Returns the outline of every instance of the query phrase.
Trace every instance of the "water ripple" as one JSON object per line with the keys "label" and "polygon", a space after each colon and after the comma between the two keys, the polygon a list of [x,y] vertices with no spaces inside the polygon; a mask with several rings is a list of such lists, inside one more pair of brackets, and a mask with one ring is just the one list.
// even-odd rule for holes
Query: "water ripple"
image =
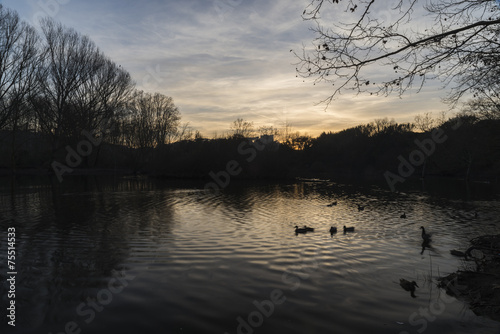
{"label": "water ripple", "polygon": [[[380,188],[358,187],[323,181],[287,184],[245,184],[224,190],[218,195],[207,194],[198,188],[163,187],[146,182],[126,180],[126,184],[114,185],[107,191],[62,192],[28,191],[15,197],[0,195],[1,228],[13,223],[18,227],[20,268],[19,296],[20,312],[31,316],[20,327],[35,332],[62,331],[66,322],[72,320],[94,333],[104,333],[111,326],[122,333],[155,332],[160,329],[180,333],[222,332],[236,333],[240,318],[246,320],[257,309],[255,305],[271,298],[273,292],[280,291],[285,300],[258,327],[259,333],[331,333],[384,333],[416,330],[407,323],[411,314],[440,295],[432,280],[440,273],[455,271],[461,263],[449,254],[449,249],[460,248],[472,237],[485,233],[499,234],[498,218],[500,211],[498,198],[471,202],[434,196],[414,191],[395,194]],[[434,323],[430,323],[426,333],[440,333],[444,323],[462,323],[464,333],[475,333],[474,323],[481,322],[485,333],[494,333],[497,324],[479,319],[458,302],[449,305]],[[109,281],[128,274],[135,276],[87,326],[75,307],[89,299],[95,301],[99,292],[108,288]],[[413,299],[398,284],[401,277],[419,282],[418,298]],[[434,234],[432,248],[421,250],[421,225]],[[297,225],[314,227],[316,231],[296,235],[293,228]],[[5,264],[6,245],[0,243],[0,261]],[[343,225],[355,227],[355,232],[343,234]],[[338,232],[330,236],[330,226],[337,226]],[[333,200],[338,202],[336,206],[327,207]],[[365,205],[364,211],[358,211],[358,205]],[[399,218],[404,211],[407,219]]]}

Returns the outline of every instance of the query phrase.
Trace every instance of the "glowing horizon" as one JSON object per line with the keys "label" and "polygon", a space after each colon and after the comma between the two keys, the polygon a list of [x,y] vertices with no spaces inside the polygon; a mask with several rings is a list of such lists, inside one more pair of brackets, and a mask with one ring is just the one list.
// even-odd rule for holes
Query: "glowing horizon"
{"label": "glowing horizon", "polygon": [[13,0],[1,1],[5,7],[16,10],[25,21],[35,26],[40,17],[49,16],[89,37],[112,59],[130,72],[138,88],[150,92],[158,92],[172,97],[181,112],[182,123],[188,123],[193,130],[199,130],[204,137],[210,137],[214,132],[223,133],[228,131],[232,122],[238,118],[253,122],[255,127],[264,126],[282,127],[286,122],[296,131],[316,137],[322,132],[337,131],[386,117],[400,123],[411,122],[417,114],[432,112],[436,116],[448,107],[439,101],[446,92],[438,90],[440,82],[431,82],[418,94],[408,94],[402,97],[341,96],[325,110],[326,104],[317,104],[329,96],[332,87],[325,84],[316,84],[296,77],[294,62],[298,61],[290,50],[301,51],[302,45],[309,46],[314,37],[309,29],[311,23],[302,21],[301,14],[309,0],[291,4],[284,0],[269,3],[263,0],[241,1],[215,0],[182,2],[153,0],[146,3],[123,3],[116,0],[79,2],[69,0],[39,1],[31,0],[24,3]]}

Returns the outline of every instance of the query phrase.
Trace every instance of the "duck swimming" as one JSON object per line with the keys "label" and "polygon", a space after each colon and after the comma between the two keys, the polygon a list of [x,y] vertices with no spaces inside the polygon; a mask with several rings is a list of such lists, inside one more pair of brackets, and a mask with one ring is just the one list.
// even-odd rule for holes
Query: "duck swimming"
{"label": "duck swimming", "polygon": [[309,232],[314,232],[314,228],[309,227],[308,228],[305,224],[303,228],[304,229]]}
{"label": "duck swimming", "polygon": [[423,239],[425,243],[427,243],[431,241],[431,234],[427,234],[424,227],[423,226],[419,227],[422,229],[422,235],[421,233],[422,239]]}
{"label": "duck swimming", "polygon": [[354,232],[354,229],[356,228],[352,227],[347,227],[345,226],[343,227],[344,233],[347,232]]}
{"label": "duck swimming", "polygon": [[297,226],[295,226],[295,233],[306,233],[307,231],[308,230],[304,228],[300,228]]}
{"label": "duck swimming", "polygon": [[405,211],[400,217],[401,218],[405,219],[406,217]]}
{"label": "duck swimming", "polygon": [[358,211],[363,211],[365,207],[358,204]]}
{"label": "duck swimming", "polygon": [[337,228],[332,226],[330,229],[330,234],[333,235],[335,233],[337,233]]}
{"label": "duck swimming", "polygon": [[400,281],[400,285],[404,290],[409,291],[410,291],[411,297],[415,298],[416,297],[414,293],[415,291],[415,287],[419,287],[415,281],[411,281],[411,282],[405,279],[401,278]]}

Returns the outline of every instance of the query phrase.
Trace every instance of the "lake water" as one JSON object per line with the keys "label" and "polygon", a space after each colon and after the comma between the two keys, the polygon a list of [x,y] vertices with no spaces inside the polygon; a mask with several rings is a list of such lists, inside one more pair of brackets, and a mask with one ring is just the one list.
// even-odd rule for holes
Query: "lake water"
{"label": "lake water", "polygon": [[[476,315],[463,303],[447,295],[436,286],[436,278],[456,270],[465,263],[448,252],[452,249],[465,250],[469,239],[479,235],[500,233],[500,198],[494,185],[482,184],[466,185],[463,181],[433,182],[408,186],[404,192],[392,193],[387,187],[364,184],[352,185],[323,181],[304,181],[288,183],[234,182],[219,195],[205,194],[202,184],[134,178],[69,177],[61,184],[54,180],[35,178],[20,178],[13,193],[8,179],[1,179],[0,202],[0,275],[2,279],[1,332],[30,333],[308,333],[500,333],[500,323]],[[6,309],[9,303],[7,278],[7,227],[16,227],[16,328],[7,325]],[[400,287],[399,278],[417,281],[416,299]],[[429,248],[422,249],[421,225],[434,235]],[[315,232],[295,235],[294,225],[315,227]],[[343,234],[343,225],[355,227],[355,232]],[[336,226],[340,232],[330,236],[330,226]],[[336,200],[339,204],[330,208],[326,205]],[[357,204],[365,205],[364,211],[358,211]],[[408,218],[399,218],[404,211]]]}

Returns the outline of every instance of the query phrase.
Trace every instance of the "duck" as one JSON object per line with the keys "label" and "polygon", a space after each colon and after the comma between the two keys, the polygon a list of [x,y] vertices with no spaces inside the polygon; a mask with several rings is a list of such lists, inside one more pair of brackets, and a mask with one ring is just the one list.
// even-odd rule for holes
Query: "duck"
{"label": "duck", "polygon": [[337,233],[337,228],[332,226],[330,229],[330,234],[334,235],[332,234]]}
{"label": "duck", "polygon": [[358,211],[363,211],[365,207],[358,204]]}
{"label": "duck", "polygon": [[421,233],[422,239],[423,239],[425,243],[427,243],[431,241],[431,234],[427,234],[425,231],[425,229],[422,225],[420,228],[422,229],[422,235]]}
{"label": "duck", "polygon": [[405,211],[400,217],[401,218],[405,219],[406,217]]}
{"label": "duck", "polygon": [[332,207],[337,205],[337,201],[336,201],[332,202],[332,203],[327,205],[327,207]]}
{"label": "duck", "polygon": [[347,232],[354,232],[355,228],[353,227],[347,227],[345,226],[343,227],[344,233]]}
{"label": "duck", "polygon": [[304,229],[309,232],[314,232],[314,228],[309,227],[308,228],[305,224],[303,228]]}
{"label": "duck", "polygon": [[306,233],[307,231],[308,230],[304,228],[300,228],[297,226],[295,226],[295,233]]}
{"label": "duck", "polygon": [[400,286],[406,291],[410,291],[410,293],[411,297],[415,298],[416,297],[414,293],[415,291],[415,287],[419,287],[417,283],[415,281],[411,281],[411,282],[405,279],[401,278],[400,281]]}

